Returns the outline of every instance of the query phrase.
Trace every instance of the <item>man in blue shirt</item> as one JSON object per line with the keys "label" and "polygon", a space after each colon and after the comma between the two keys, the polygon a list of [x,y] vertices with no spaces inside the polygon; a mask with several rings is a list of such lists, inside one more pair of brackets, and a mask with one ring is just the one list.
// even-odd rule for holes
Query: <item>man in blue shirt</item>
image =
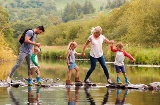
{"label": "man in blue shirt", "polygon": [[43,26],[38,26],[38,27],[32,30],[28,30],[25,35],[25,39],[23,44],[21,45],[17,61],[13,68],[12,69],[9,76],[8,75],[7,82],[10,83],[11,83],[11,79],[13,75],[16,70],[22,63],[25,58],[26,58],[26,60],[28,67],[28,75],[29,77],[30,63],[30,57],[32,53],[32,49],[34,45],[35,46],[40,47],[40,43],[36,43],[35,41],[36,41],[37,34],[38,35],[45,31]]}

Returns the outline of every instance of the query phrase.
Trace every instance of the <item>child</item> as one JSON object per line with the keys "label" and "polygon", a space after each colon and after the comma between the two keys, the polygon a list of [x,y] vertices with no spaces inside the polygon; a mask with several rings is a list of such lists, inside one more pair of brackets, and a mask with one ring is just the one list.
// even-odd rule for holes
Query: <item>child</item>
{"label": "child", "polygon": [[110,48],[112,52],[116,52],[115,62],[114,62],[117,74],[117,83],[121,83],[120,79],[119,75],[120,77],[120,74],[121,70],[125,78],[125,81],[128,85],[130,83],[127,77],[126,70],[125,72],[124,62],[125,56],[129,58],[134,61],[136,60],[129,54],[122,49],[123,48],[123,44],[121,43],[119,43],[116,45],[116,49],[113,48],[113,43],[110,47]]}
{"label": "child", "polygon": [[70,81],[72,73],[72,70],[75,69],[76,70],[75,77],[75,82],[81,82],[79,78],[79,67],[76,65],[75,60],[75,54],[78,55],[83,55],[81,53],[77,53],[75,50],[76,46],[77,48],[77,43],[73,41],[69,43],[68,48],[67,54],[66,57],[66,62],[68,66],[69,71],[68,74],[68,79],[66,81],[66,85],[71,85],[71,81]]}
{"label": "child", "polygon": [[28,104],[26,105],[40,105],[40,101],[39,103],[40,99],[40,87],[37,87],[36,90],[36,94],[33,93],[33,91],[32,86],[29,86],[28,89]]}
{"label": "child", "polygon": [[39,70],[40,66],[38,64],[38,57],[37,56],[40,51],[40,48],[36,47],[35,46],[33,54],[31,55],[30,68],[30,72],[28,80],[28,85],[31,86],[32,86],[32,76],[34,72],[37,74],[36,80],[38,84],[41,84],[40,75],[40,71]]}

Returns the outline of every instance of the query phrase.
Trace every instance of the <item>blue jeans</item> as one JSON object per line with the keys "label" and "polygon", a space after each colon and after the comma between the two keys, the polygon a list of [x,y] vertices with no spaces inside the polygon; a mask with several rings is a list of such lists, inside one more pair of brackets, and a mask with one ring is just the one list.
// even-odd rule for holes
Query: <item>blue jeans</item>
{"label": "blue jeans", "polygon": [[24,52],[19,52],[18,58],[16,63],[12,69],[9,76],[11,79],[13,75],[16,70],[22,63],[25,58],[26,58],[26,60],[28,67],[28,77],[30,73],[30,54],[22,53]]}
{"label": "blue jeans", "polygon": [[101,65],[101,67],[102,67],[107,78],[108,80],[110,78],[109,75],[107,67],[105,63],[105,61],[104,56],[102,56],[99,58],[95,58],[91,56],[90,55],[90,60],[91,66],[87,73],[86,78],[85,76],[85,80],[88,79],[91,74],[94,70],[96,66],[96,61],[98,60]]}

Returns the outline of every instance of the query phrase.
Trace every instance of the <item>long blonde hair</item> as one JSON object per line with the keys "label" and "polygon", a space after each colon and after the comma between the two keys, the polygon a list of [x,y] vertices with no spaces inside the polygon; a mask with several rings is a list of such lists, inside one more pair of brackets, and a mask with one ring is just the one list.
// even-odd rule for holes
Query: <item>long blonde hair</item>
{"label": "long blonde hair", "polygon": [[95,26],[97,27],[92,27],[91,30],[91,34],[95,34],[93,33],[98,32],[101,34],[102,34],[102,28],[99,26]]}
{"label": "long blonde hair", "polygon": [[71,45],[77,46],[77,43],[75,41],[71,41],[68,45],[68,49],[67,50],[71,47]]}

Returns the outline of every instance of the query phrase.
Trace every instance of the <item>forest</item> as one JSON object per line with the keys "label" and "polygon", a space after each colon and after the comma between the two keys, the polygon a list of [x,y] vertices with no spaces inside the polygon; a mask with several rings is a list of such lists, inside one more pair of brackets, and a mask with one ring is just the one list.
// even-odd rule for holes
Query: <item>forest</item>
{"label": "forest", "polygon": [[[1,55],[0,60],[6,59],[5,55],[7,50],[11,55],[16,54],[20,45],[18,42],[19,37],[26,28],[34,28],[38,25],[44,25],[46,30],[44,34],[39,36],[37,40],[39,42],[44,46],[63,46],[67,44],[72,40],[76,41],[78,44],[83,45],[85,41],[90,34],[90,28],[97,26],[101,26],[103,30],[103,34],[109,39],[113,39],[116,43],[120,41],[124,43],[125,45],[133,47],[154,48],[158,48],[160,44],[160,0],[96,0],[96,2],[91,1],[87,0],[81,0],[84,2],[79,2],[70,0],[70,2],[65,2],[68,0],[49,0],[51,1],[45,0],[24,0],[23,2],[20,0],[2,0],[0,10],[0,44],[0,51]],[[91,5],[88,7],[92,7],[90,11],[86,13],[85,12],[84,8],[87,8],[87,5]],[[158,59],[160,58],[160,54],[158,52]],[[61,6],[59,5],[61,1]]]}

